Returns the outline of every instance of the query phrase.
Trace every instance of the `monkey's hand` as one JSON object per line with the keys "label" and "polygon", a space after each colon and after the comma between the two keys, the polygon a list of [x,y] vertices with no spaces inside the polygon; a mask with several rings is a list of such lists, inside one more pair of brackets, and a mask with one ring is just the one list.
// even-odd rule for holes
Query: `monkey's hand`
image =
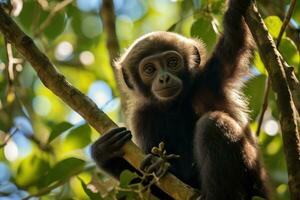
{"label": "monkey's hand", "polygon": [[150,174],[153,173],[159,178],[163,177],[171,166],[168,160],[175,158],[177,158],[180,156],[173,154],[167,155],[167,153],[165,149],[164,148],[164,144],[162,141],[159,145],[159,147],[153,147],[152,150],[152,154],[148,154],[144,160],[142,162],[140,168],[143,171]]}
{"label": "monkey's hand", "polygon": [[114,158],[121,157],[125,154],[122,148],[125,143],[129,140],[130,140],[132,136],[130,131],[123,127],[121,128],[116,128],[111,130],[98,139],[92,146],[91,149],[92,158],[96,161],[99,166],[105,166],[108,162]]}

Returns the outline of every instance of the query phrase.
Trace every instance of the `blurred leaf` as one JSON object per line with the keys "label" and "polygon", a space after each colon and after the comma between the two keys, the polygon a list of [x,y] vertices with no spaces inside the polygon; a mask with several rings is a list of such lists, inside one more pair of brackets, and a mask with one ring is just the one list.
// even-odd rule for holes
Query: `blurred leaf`
{"label": "blurred leaf", "polygon": [[174,32],[178,23],[177,21],[176,23],[175,23],[168,28],[167,31],[172,32]]}
{"label": "blurred leaf", "polygon": [[88,196],[89,196],[90,200],[99,200],[103,199],[99,193],[95,193],[91,191],[80,177],[78,177],[78,178],[81,183],[83,189]]}
{"label": "blurred leaf", "polygon": [[253,78],[252,78],[245,83],[244,92],[246,96],[249,100],[249,106],[251,109],[251,119],[254,120],[255,120],[259,113],[261,109],[263,102],[264,91],[266,76],[264,75],[260,75]]}
{"label": "blurred leaf", "polygon": [[91,140],[91,129],[88,124],[85,123],[85,124],[79,126],[71,130],[70,131],[66,138],[64,142],[64,146],[66,150],[70,150],[82,148],[90,144]]}
{"label": "blurred leaf", "polygon": [[274,137],[274,139],[272,139],[265,149],[266,149],[266,153],[269,155],[274,155],[278,153],[282,147],[282,139],[279,137]]}
{"label": "blurred leaf", "polygon": [[49,168],[50,167],[48,161],[34,154],[31,154],[23,160],[21,162],[17,170],[16,182],[19,186],[26,187],[33,185],[38,182],[38,181],[45,173]]}
{"label": "blurred leaf", "polygon": [[266,75],[267,73],[267,72],[264,65],[258,52],[258,51],[255,52],[254,63],[255,67],[257,68],[259,72]]}
{"label": "blurred leaf", "polygon": [[85,162],[86,161],[77,158],[71,157],[58,162],[54,167],[50,169],[45,177],[42,177],[42,184],[43,186],[47,186],[54,182],[58,181],[63,180],[72,176],[79,172],[84,166]]}
{"label": "blurred leaf", "polygon": [[92,17],[95,15],[84,13],[83,13],[76,7],[70,7],[68,12],[72,12],[72,18],[71,23],[72,29],[75,33],[77,37],[77,43],[80,44],[77,48],[79,51],[88,49],[98,44],[101,37],[100,36],[92,37],[94,38],[89,38],[85,36],[82,30],[83,25],[85,17],[92,16]]}
{"label": "blurred leaf", "polygon": [[53,140],[64,132],[72,127],[73,125],[68,122],[62,122],[58,124],[53,127],[48,140],[48,143],[52,142]]}
{"label": "blurred leaf", "polygon": [[23,4],[23,7],[21,12],[18,18],[17,18],[20,23],[23,26],[21,27],[27,31],[27,32],[32,30],[32,25],[36,23],[36,20],[40,20],[42,11],[40,6],[39,6],[37,2],[31,1],[27,1],[27,2]]}
{"label": "blurred leaf", "polygon": [[120,176],[120,186],[121,188],[125,188],[129,185],[132,180],[139,177],[138,174],[135,173],[130,171],[131,170],[126,170],[122,171],[122,172]]}
{"label": "blurred leaf", "polygon": [[211,6],[211,11],[215,14],[223,14],[226,2],[222,0],[214,0],[216,1],[212,1]]}
{"label": "blurred leaf", "polygon": [[278,109],[278,106],[276,97],[278,96],[273,92],[275,91],[271,90],[270,89],[269,102],[268,104],[271,109],[272,116],[276,119],[279,120],[280,111],[279,113]]}
{"label": "blurred leaf", "polygon": [[296,46],[293,41],[289,38],[282,38],[281,42],[280,43],[279,49],[282,55],[285,60],[290,66],[294,67],[296,72],[298,72],[298,69],[300,60],[299,53]]}
{"label": "blurred leaf", "polygon": [[296,4],[295,9],[293,13],[293,17],[297,22],[299,25],[300,21],[300,1],[296,1]]}
{"label": "blurred leaf", "polygon": [[217,40],[217,35],[213,27],[212,23],[212,19],[208,17],[204,16],[200,16],[193,24],[191,28],[191,36],[194,37],[199,38],[206,44],[208,52],[211,52]]}
{"label": "blurred leaf", "polygon": [[[56,13],[56,15],[52,18],[50,23],[47,26],[44,31],[44,33],[48,39],[53,40],[63,32],[65,28],[67,20],[66,15],[64,12],[59,12],[61,13]],[[49,12],[48,15],[50,14]]]}
{"label": "blurred leaf", "polygon": [[[266,25],[270,34],[271,34],[273,38],[277,38],[279,34],[282,24],[282,23],[281,19],[277,16],[268,16],[268,17],[264,19]],[[286,34],[282,35],[285,36],[285,35]]]}
{"label": "blurred leaf", "polygon": [[71,22],[72,28],[74,31],[76,35],[81,36],[82,36],[81,26],[82,22],[82,14],[78,8],[76,7],[70,7],[69,9],[68,7],[68,12],[71,12],[72,14],[72,20]]}

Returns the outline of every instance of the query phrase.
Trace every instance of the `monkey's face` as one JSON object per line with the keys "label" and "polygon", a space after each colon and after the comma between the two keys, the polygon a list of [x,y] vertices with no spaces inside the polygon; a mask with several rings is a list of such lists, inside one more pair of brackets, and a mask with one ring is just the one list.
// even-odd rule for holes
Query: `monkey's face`
{"label": "monkey's face", "polygon": [[133,92],[133,98],[140,99],[144,102],[155,103],[166,105],[174,105],[173,103],[179,102],[186,99],[185,98],[190,94],[194,79],[195,74],[199,72],[201,68],[200,62],[204,63],[205,53],[204,46],[201,41],[184,37],[175,33],[158,31],[147,34],[137,39],[115,63],[116,67],[119,71],[121,80],[122,89]]}
{"label": "monkey's face", "polygon": [[144,84],[149,88],[151,92],[155,97],[161,101],[169,101],[175,99],[182,92],[183,88],[183,84],[180,78],[180,74],[184,73],[184,62],[183,57],[176,51],[170,50],[148,56],[142,59],[138,67],[139,74]]}

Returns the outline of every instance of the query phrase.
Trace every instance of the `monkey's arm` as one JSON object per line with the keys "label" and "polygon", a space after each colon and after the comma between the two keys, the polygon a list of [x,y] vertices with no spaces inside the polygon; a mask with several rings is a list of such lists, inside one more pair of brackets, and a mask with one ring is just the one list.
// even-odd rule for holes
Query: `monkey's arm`
{"label": "monkey's arm", "polygon": [[249,64],[249,60],[252,55],[253,47],[251,41],[251,36],[248,30],[248,28],[244,20],[243,15],[245,13],[251,2],[251,0],[230,0],[227,11],[225,13],[223,23],[224,28],[224,32],[218,42],[212,55],[206,64],[204,72],[208,80],[214,81],[212,85],[216,85],[216,81],[219,81],[218,86],[224,85],[224,83],[228,83],[228,80],[235,80],[241,71],[246,70],[239,67],[241,66],[245,67]]}

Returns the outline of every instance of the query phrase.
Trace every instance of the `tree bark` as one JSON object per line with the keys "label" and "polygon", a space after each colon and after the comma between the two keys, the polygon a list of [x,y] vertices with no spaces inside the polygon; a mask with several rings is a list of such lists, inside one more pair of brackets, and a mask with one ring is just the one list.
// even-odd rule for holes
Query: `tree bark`
{"label": "tree bark", "polygon": [[276,47],[274,42],[257,10],[255,4],[252,4],[245,16],[245,19],[258,47],[259,52],[263,62],[269,74],[273,90],[276,94],[278,108],[280,112],[280,121],[284,146],[284,150],[287,164],[289,181],[289,187],[292,199],[294,200],[299,199],[300,195],[300,138],[297,117],[297,113],[288,80],[292,81],[291,77],[287,77],[285,70],[283,59]]}

